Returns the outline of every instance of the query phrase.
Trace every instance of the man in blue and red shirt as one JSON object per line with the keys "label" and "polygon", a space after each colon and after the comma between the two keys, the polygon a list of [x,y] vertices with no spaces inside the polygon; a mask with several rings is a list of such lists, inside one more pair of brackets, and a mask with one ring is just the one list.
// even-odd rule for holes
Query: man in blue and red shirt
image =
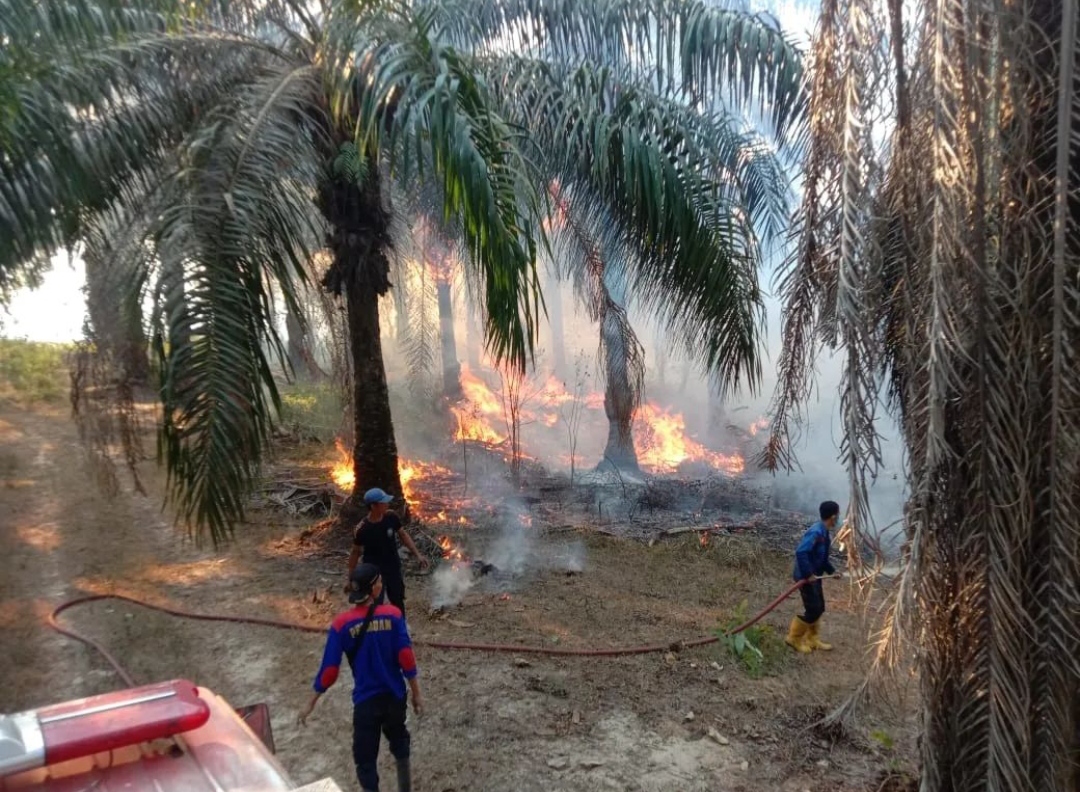
{"label": "man in blue and red shirt", "polygon": [[406,726],[406,708],[408,692],[412,694],[413,709],[419,715],[422,710],[421,692],[416,678],[417,670],[410,637],[401,611],[395,605],[378,603],[383,588],[379,568],[365,563],[356,567],[350,575],[350,601],[356,606],[336,616],[329,630],[322,662],[313,684],[315,693],[298,721],[303,725],[321,696],[338,678],[342,655],[348,658],[354,679],[353,700],[353,753],[358,779],[363,792],[379,792],[377,761],[381,733],[387,736],[391,753],[396,759],[399,792],[411,792],[410,735]]}
{"label": "man in blue and red shirt", "polygon": [[821,618],[825,610],[825,603],[821,576],[837,574],[829,559],[831,543],[830,530],[834,528],[838,519],[840,508],[835,501],[823,501],[819,507],[819,520],[806,531],[795,552],[793,580],[803,581],[800,591],[804,607],[804,615],[792,618],[786,643],[801,653],[808,653],[815,649],[829,650],[833,647],[821,640],[819,634]]}

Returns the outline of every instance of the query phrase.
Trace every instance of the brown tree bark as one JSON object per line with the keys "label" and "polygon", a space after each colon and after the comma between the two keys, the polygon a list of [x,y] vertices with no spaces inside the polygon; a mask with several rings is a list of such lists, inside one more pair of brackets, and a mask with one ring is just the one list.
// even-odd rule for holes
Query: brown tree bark
{"label": "brown tree bark", "polygon": [[355,373],[353,388],[354,418],[354,444],[353,457],[356,480],[354,494],[358,496],[369,488],[379,487],[398,497],[403,496],[398,467],[398,458],[381,342],[379,315],[379,294],[364,283],[364,279],[356,278],[348,286],[347,301],[350,348]]}
{"label": "brown tree bark", "polygon": [[601,465],[610,464],[622,471],[635,472],[640,471],[633,440],[633,422],[635,414],[635,405],[627,368],[625,344],[616,319],[606,314],[601,323],[601,333],[606,360],[607,376],[604,403],[605,413],[609,423],[609,434]]}
{"label": "brown tree bark", "polygon": [[384,205],[378,168],[373,164],[361,187],[352,182],[332,181],[321,194],[320,207],[331,227],[328,244],[333,254],[333,262],[322,283],[332,294],[344,294],[347,310],[350,354],[354,371],[353,390],[354,437],[353,459],[355,478],[353,499],[356,503],[367,489],[378,486],[395,496],[395,505],[408,517],[399,472],[398,457],[382,348],[379,314],[379,297],[390,290],[389,263],[386,252],[389,246],[389,214]]}

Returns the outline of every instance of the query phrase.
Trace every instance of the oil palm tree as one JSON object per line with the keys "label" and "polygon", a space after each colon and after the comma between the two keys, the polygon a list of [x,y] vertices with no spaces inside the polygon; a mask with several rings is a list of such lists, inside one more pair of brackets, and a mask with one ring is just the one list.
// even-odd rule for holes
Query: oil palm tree
{"label": "oil palm tree", "polygon": [[[825,0],[812,52],[810,135],[799,251],[785,275],[784,351],[766,462],[776,468],[789,460],[788,429],[807,393],[820,339],[843,350],[847,360],[841,390],[844,447],[851,484],[848,524],[857,536],[869,532],[866,483],[877,467],[876,411],[886,389],[906,447],[911,495],[905,511],[906,569],[890,626],[914,642],[921,690],[921,787],[924,792],[1064,790],[1080,786],[1080,381],[1080,62],[1080,16],[1076,0],[961,0],[955,4],[888,2],[886,19],[866,0]],[[860,542],[850,542],[849,559],[858,565]]]}
{"label": "oil palm tree", "polygon": [[671,292],[682,296],[669,321],[704,338],[698,355],[736,381],[757,379],[756,281],[748,276],[730,217],[726,187],[694,164],[695,128],[648,83],[627,92],[634,63],[655,62],[654,85],[673,86],[700,102],[751,102],[782,135],[801,110],[801,72],[797,54],[772,23],[744,13],[708,7],[697,0],[614,0],[568,3],[563,0],[455,0],[448,2],[245,0],[229,3],[181,0],[0,0],[0,143],[0,238],[0,270],[9,281],[47,250],[76,242],[97,213],[124,212],[144,232],[136,261],[146,277],[134,279],[160,298],[150,326],[162,379],[163,420],[158,443],[181,519],[219,538],[242,516],[245,497],[258,472],[278,398],[265,346],[284,354],[270,319],[270,284],[276,284],[290,306],[311,254],[326,246],[333,257],[322,284],[346,303],[354,377],[356,487],[380,485],[400,493],[397,458],[379,331],[379,297],[389,291],[390,183],[420,177],[439,185],[445,215],[461,223],[468,264],[481,282],[486,343],[492,356],[523,367],[531,354],[540,310],[535,262],[545,199],[536,191],[536,162],[554,157],[614,213],[643,265],[634,273],[646,296]]}

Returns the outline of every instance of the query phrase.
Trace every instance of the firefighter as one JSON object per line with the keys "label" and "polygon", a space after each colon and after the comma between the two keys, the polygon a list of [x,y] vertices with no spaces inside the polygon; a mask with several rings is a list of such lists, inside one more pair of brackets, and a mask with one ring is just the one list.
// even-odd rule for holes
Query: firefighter
{"label": "firefighter", "polygon": [[363,500],[370,510],[355,530],[352,549],[348,561],[348,571],[350,576],[359,561],[375,565],[381,572],[386,599],[405,615],[405,586],[400,557],[398,553],[398,540],[402,543],[418,561],[423,569],[427,569],[431,563],[418,550],[403,526],[400,517],[388,507],[394,498],[381,489],[373,488],[365,492]]}
{"label": "firefighter", "polygon": [[343,654],[348,658],[354,679],[353,698],[353,754],[358,779],[363,792],[379,792],[377,764],[381,735],[386,735],[391,753],[396,761],[399,792],[411,792],[410,751],[410,735],[406,725],[407,698],[411,691],[413,711],[419,716],[422,712],[422,699],[417,677],[417,668],[405,620],[397,607],[379,602],[383,587],[380,572],[373,564],[358,565],[351,573],[349,601],[356,606],[335,616],[329,630],[321,665],[313,683],[314,695],[298,719],[300,726],[305,724],[321,696],[337,679]]}
{"label": "firefighter", "polygon": [[804,610],[804,615],[793,617],[785,643],[801,653],[808,653],[815,649],[831,650],[832,646],[819,638],[820,621],[825,609],[823,586],[820,576],[837,574],[829,560],[831,540],[830,532],[836,525],[840,509],[836,502],[826,501],[819,505],[820,520],[812,525],[805,533],[796,549],[793,580],[804,581],[800,589]]}

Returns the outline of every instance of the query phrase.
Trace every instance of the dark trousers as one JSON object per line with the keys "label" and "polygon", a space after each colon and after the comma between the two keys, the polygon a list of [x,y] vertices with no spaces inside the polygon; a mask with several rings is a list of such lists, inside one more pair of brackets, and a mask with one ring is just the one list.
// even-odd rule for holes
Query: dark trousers
{"label": "dark trousers", "polygon": [[354,705],[353,726],[353,755],[360,787],[365,791],[378,792],[379,780],[377,769],[377,760],[382,734],[387,737],[391,754],[398,760],[407,760],[410,755],[410,735],[406,726],[406,714],[407,698],[399,699],[387,692],[371,698]]}
{"label": "dark trousers", "polygon": [[800,592],[805,612],[801,619],[808,624],[813,624],[825,613],[825,604],[823,592],[823,585],[821,580],[816,580],[801,587]]}
{"label": "dark trousers", "polygon": [[405,616],[405,585],[402,577],[393,575],[388,576],[383,573],[383,589],[382,600],[388,602],[397,607]]}

